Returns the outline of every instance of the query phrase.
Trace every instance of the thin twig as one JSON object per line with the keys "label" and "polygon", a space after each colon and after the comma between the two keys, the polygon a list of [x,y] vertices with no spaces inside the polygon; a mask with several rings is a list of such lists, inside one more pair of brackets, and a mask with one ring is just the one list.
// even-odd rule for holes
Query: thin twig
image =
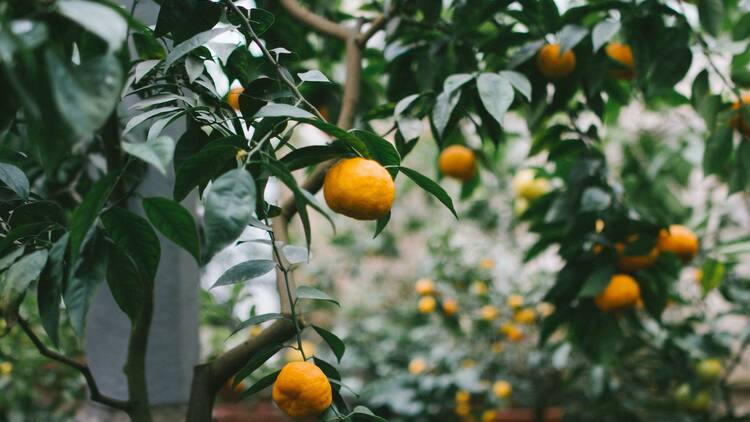
{"label": "thin twig", "polygon": [[294,82],[290,80],[284,72],[283,68],[261,41],[253,29],[249,20],[233,2],[232,0],[224,0],[227,5],[237,14],[240,16],[242,25],[248,33],[255,44],[260,48],[267,60],[271,62],[275,68],[277,73],[282,81],[286,84],[296,98],[316,115],[321,121],[328,122],[317,109],[303,96]]}
{"label": "thin twig", "polygon": [[18,323],[21,328],[42,355],[50,359],[54,360],[74,369],[81,373],[85,378],[89,388],[91,400],[119,410],[128,411],[131,407],[131,402],[111,398],[102,394],[100,391],[92,373],[87,365],[72,359],[48,348],[33,331],[27,321],[19,316]]}

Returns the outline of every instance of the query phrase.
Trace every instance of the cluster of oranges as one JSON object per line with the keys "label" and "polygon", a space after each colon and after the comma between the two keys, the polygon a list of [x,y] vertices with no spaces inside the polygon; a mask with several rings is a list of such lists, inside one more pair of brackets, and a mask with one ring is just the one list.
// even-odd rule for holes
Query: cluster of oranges
{"label": "cluster of oranges", "polygon": [[[470,392],[465,390],[458,390],[455,395],[455,413],[460,417],[462,422],[474,422],[477,420],[472,413],[472,404],[471,402],[472,396]],[[507,400],[512,396],[513,390],[512,384],[505,380],[498,380],[492,384],[490,389],[493,396],[498,399],[503,400]],[[492,422],[496,420],[497,416],[497,411],[493,410],[485,410],[481,415],[481,422]]]}
{"label": "cluster of oranges", "polygon": [[[662,230],[659,234],[656,245],[645,255],[627,255],[625,243],[618,243],[614,246],[617,253],[617,268],[623,272],[612,276],[609,283],[605,289],[595,297],[595,305],[604,312],[616,312],[636,306],[641,302],[641,294],[639,285],[636,280],[631,274],[650,267],[655,263],[660,254],[669,253],[676,255],[685,263],[691,261],[697,253],[699,248],[699,242],[697,236],[687,227],[680,225],[672,225],[666,230]],[[600,253],[601,247],[595,248],[593,253]]]}
{"label": "cluster of oranges", "polygon": [[[415,284],[415,290],[420,296],[417,307],[419,312],[422,314],[431,314],[437,308],[438,300],[436,299],[437,293],[434,282],[430,279],[426,278],[421,278]],[[444,298],[441,302],[441,308],[444,315],[448,317],[451,317],[457,314],[459,310],[459,305],[457,300],[453,298]]]}
{"label": "cluster of oranges", "polygon": [[[576,57],[574,52],[570,50],[562,52],[560,44],[548,44],[541,48],[537,56],[537,65],[540,71],[545,77],[555,80],[561,79],[571,74],[574,70],[576,66]],[[631,79],[634,75],[635,64],[632,49],[626,44],[613,42],[607,45],[605,50],[608,57],[617,63],[618,67],[610,71],[613,77],[624,80]]]}

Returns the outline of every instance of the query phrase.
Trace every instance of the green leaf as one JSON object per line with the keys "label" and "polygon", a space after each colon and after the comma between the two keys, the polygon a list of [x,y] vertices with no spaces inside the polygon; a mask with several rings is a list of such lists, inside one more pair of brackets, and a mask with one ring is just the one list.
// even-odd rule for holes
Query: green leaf
{"label": "green leaf", "polygon": [[120,308],[129,318],[132,322],[137,317],[143,305],[143,297],[147,292],[147,285],[142,278],[143,276],[139,270],[137,265],[129,255],[121,248],[112,242],[107,242],[107,273],[106,278],[108,285],[113,297]]}
{"label": "green leaf", "polygon": [[142,204],[147,218],[156,229],[166,237],[187,251],[200,263],[200,254],[199,239],[195,221],[191,213],[180,204],[167,198],[157,197],[144,198]]}
{"label": "green leaf", "polygon": [[4,310],[6,314],[6,318],[14,319],[20,304],[30,284],[39,277],[46,263],[48,256],[48,250],[38,250],[22,257],[12,265],[10,267],[5,274],[2,292],[2,297],[0,297],[0,309]]}
{"label": "green leaf", "polygon": [[436,99],[432,114],[433,123],[438,134],[441,138],[449,122],[453,111],[459,102],[461,97],[461,91],[459,90],[448,91],[444,90]]}
{"label": "green leaf", "polygon": [[81,203],[75,210],[71,219],[70,234],[70,251],[73,262],[80,251],[83,242],[86,236],[108,199],[118,179],[118,173],[111,173],[97,181],[86,195]]}
{"label": "green leaf", "polygon": [[592,297],[602,292],[608,285],[614,272],[614,269],[610,267],[603,267],[595,270],[587,277],[583,284],[581,289],[578,294],[578,297]]}
{"label": "green leaf", "polygon": [[355,407],[349,415],[353,421],[357,421],[380,422],[388,422],[387,420],[381,417],[374,415],[371,410],[364,406],[359,405]]}
{"label": "green leaf", "polygon": [[311,236],[311,227],[306,206],[312,200],[311,195],[305,195],[306,191],[299,187],[295,179],[286,167],[277,162],[270,161],[264,164],[271,174],[276,177],[292,191],[294,196],[296,208],[303,226],[303,230],[305,235],[306,245],[309,249]]}
{"label": "green leaf", "polygon": [[91,1],[75,0],[60,0],[56,5],[60,14],[75,22],[82,27],[107,42],[110,52],[119,49],[126,37],[127,33],[127,22],[114,10],[110,7],[103,4]]}
{"label": "green leaf", "polygon": [[177,45],[168,55],[164,63],[164,68],[167,69],[171,66],[178,60],[193,50],[203,45],[217,36],[235,28],[231,27],[225,27],[223,28],[217,28],[202,32]]}
{"label": "green leaf", "polygon": [[259,259],[257,260],[251,260],[235,265],[221,275],[212,288],[243,282],[262,276],[273,270],[277,266],[274,261],[266,259]]}
{"label": "green leaf", "polygon": [[738,41],[746,39],[750,36],[750,12],[743,15],[732,28],[732,37],[734,41]]}
{"label": "green leaf", "polygon": [[91,58],[74,67],[66,60],[62,59],[54,50],[50,49],[45,52],[46,68],[51,89],[50,94],[67,125],[78,138],[87,137],[103,126],[114,110],[118,102],[123,81],[123,71],[117,58],[111,54]]}
{"label": "green leaf", "polygon": [[59,348],[59,335],[60,303],[65,275],[65,269],[64,262],[66,249],[68,245],[69,234],[67,233],[54,243],[49,252],[47,263],[40,276],[37,292],[38,309],[42,326],[50,339],[55,346]]}
{"label": "green leaf", "polygon": [[3,271],[8,268],[20,257],[24,254],[25,247],[21,246],[14,249],[10,252],[1,258],[0,259],[0,271]]}
{"label": "green leaf", "polygon": [[250,318],[242,322],[234,329],[230,335],[231,336],[242,330],[246,329],[248,327],[256,325],[272,320],[282,319],[286,317],[279,313],[267,313],[265,314],[257,315]]}
{"label": "green leaf", "polygon": [[592,38],[593,50],[595,53],[603,46],[607,43],[620,31],[621,25],[619,21],[603,20],[595,26],[592,32]]}
{"label": "green leaf", "polygon": [[521,73],[513,71],[500,71],[499,74],[502,77],[508,80],[513,87],[525,97],[529,101],[531,101],[532,87],[530,82],[526,76]]}
{"label": "green leaf", "polygon": [[235,374],[233,382],[233,387],[235,387],[246,378],[259,368],[273,356],[282,349],[283,345],[278,343],[274,344],[270,344],[253,354],[244,367]]}
{"label": "green leaf", "polygon": [[474,75],[467,73],[460,74],[456,74],[448,76],[445,80],[443,84],[443,92],[451,92],[456,90],[464,85],[473,79]]}
{"label": "green leaf", "polygon": [[697,6],[701,25],[705,31],[713,36],[717,36],[719,34],[724,15],[724,6],[722,0],[698,0]]}
{"label": "green leaf", "polygon": [[725,272],[725,267],[723,263],[709,257],[704,263],[702,269],[701,285],[703,290],[703,294],[706,295],[706,294],[720,285],[724,278]]}
{"label": "green leaf", "polygon": [[296,118],[297,121],[312,125],[336,139],[337,139],[350,146],[361,154],[367,158],[369,158],[369,152],[365,143],[353,134],[342,129],[334,125],[315,119]]}
{"label": "green leaf", "polygon": [[0,180],[7,186],[17,194],[20,198],[24,200],[28,199],[30,187],[28,179],[21,169],[11,164],[4,163],[0,163]]}
{"label": "green leaf", "polygon": [[312,325],[313,329],[319,334],[328,345],[331,349],[339,362],[340,362],[345,352],[345,345],[343,341],[337,336],[333,333],[323,328],[319,327],[315,325]]}
{"label": "green leaf", "polygon": [[204,225],[206,241],[206,254],[209,259],[240,236],[252,217],[256,204],[256,190],[255,183],[249,172],[244,169],[235,169],[224,174],[215,181],[205,199],[205,208]]}
{"label": "green leaf", "polygon": [[298,286],[296,290],[296,294],[297,300],[301,299],[325,301],[333,303],[340,307],[340,303],[335,299],[326,293],[318,289],[308,286]]}
{"label": "green leaf", "polygon": [[364,142],[371,157],[384,166],[391,166],[387,169],[393,178],[397,174],[398,168],[401,162],[401,158],[394,145],[371,132],[357,129],[350,132]]}
{"label": "green leaf", "polygon": [[265,376],[258,381],[242,393],[241,398],[245,398],[270,386],[274,383],[280,372],[279,370]]}
{"label": "green leaf", "polygon": [[378,220],[377,221],[374,236],[373,234],[373,239],[377,237],[385,228],[390,220],[391,216],[391,212],[389,211],[384,217]]}
{"label": "green leaf", "polygon": [[166,106],[153,109],[136,115],[129,120],[125,126],[122,133],[125,134],[129,132],[134,128],[146,121],[152,118],[163,115],[178,112],[182,109],[176,106]]}
{"label": "green leaf", "polygon": [[94,230],[91,235],[87,238],[79,257],[73,264],[68,279],[64,285],[63,300],[72,326],[79,338],[83,338],[85,334],[86,318],[91,300],[100,284],[106,280],[107,264],[107,249],[103,233],[99,230]]}
{"label": "green leaf", "polygon": [[254,118],[267,117],[278,117],[301,118],[315,119],[316,117],[311,113],[298,107],[286,104],[276,103],[269,103],[264,106],[255,114]]}
{"label": "green leaf", "polygon": [[190,157],[185,159],[179,166],[176,172],[175,182],[173,192],[175,200],[180,201],[184,199],[193,188],[207,184],[210,180],[223,174],[227,167],[234,163],[236,154],[240,149],[237,141],[234,137],[230,137],[220,140],[215,140]]}
{"label": "green leaf", "polygon": [[8,222],[11,227],[15,227],[42,222],[54,223],[63,227],[67,226],[65,211],[56,202],[50,201],[37,201],[27,203],[15,208]]}
{"label": "green leaf", "polygon": [[161,251],[159,240],[154,230],[146,219],[122,207],[114,207],[102,215],[101,219],[107,233],[111,240],[129,256],[133,259],[137,268],[141,271],[146,271],[142,274],[145,281],[151,281],[155,279],[159,264]]}
{"label": "green leaf", "polygon": [[583,193],[581,199],[581,212],[600,211],[605,210],[610,206],[612,199],[609,193],[597,187],[588,187]]}
{"label": "green leaf", "polygon": [[331,159],[345,156],[351,153],[348,147],[344,147],[340,142],[328,145],[313,145],[300,148],[294,150],[282,157],[280,161],[291,171],[297,170],[326,161]]}
{"label": "green leaf", "polygon": [[722,174],[727,163],[727,157],[731,156],[732,148],[733,129],[725,124],[717,127],[706,143],[703,160],[703,170],[708,174]]}
{"label": "green leaf", "polygon": [[168,167],[174,153],[175,143],[169,136],[160,136],[152,140],[144,143],[134,143],[124,142],[121,144],[124,151],[142,160],[147,163],[153,165],[161,174],[166,175]]}
{"label": "green leaf", "polygon": [[514,93],[513,88],[509,81],[497,74],[493,73],[482,73],[477,79],[477,87],[481,101],[489,114],[502,126],[504,117],[514,98]]}
{"label": "green leaf", "polygon": [[432,180],[412,169],[404,167],[399,167],[399,170],[415,182],[419,186],[426,191],[431,194],[447,207],[456,218],[458,218],[457,212],[455,210],[452,200],[442,187]]}
{"label": "green leaf", "polygon": [[156,59],[160,61],[166,57],[166,53],[163,47],[154,36],[152,30],[147,32],[134,32],[132,35],[134,45],[140,59]]}
{"label": "green leaf", "polygon": [[568,51],[572,49],[585,38],[588,33],[588,30],[579,26],[570,24],[572,25],[567,25],[560,31],[559,38],[560,50],[560,54],[563,54]]}
{"label": "green leaf", "polygon": [[297,75],[300,80],[304,82],[319,82],[330,83],[330,81],[324,74],[317,70],[312,70],[302,73],[298,73]]}

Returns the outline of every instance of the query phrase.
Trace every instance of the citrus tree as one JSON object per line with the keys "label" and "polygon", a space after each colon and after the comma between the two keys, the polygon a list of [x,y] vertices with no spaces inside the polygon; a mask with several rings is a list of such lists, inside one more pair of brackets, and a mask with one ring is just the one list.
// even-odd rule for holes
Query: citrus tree
{"label": "citrus tree", "polygon": [[[598,362],[613,358],[630,334],[645,330],[631,311],[640,301],[658,325],[682,263],[695,259],[700,245],[692,231],[624,194],[611,173],[602,148],[607,126],[615,121],[621,108],[635,99],[654,109],[691,105],[706,121],[705,172],[718,175],[734,191],[746,190],[750,112],[738,90],[750,83],[750,52],[733,55],[730,70],[719,67],[713,59],[720,41],[729,37],[746,46],[749,18],[734,1],[702,0],[696,5],[661,1],[583,1],[561,11],[554,1],[364,1],[356,17],[341,12],[338,2],[257,1],[250,9],[230,1],[162,1],[156,27],[147,27],[109,0],[8,1],[0,5],[0,85],[5,96],[0,113],[2,204],[2,309],[8,329],[17,328],[30,337],[42,354],[79,370],[86,379],[93,400],[127,412],[133,420],[150,420],[145,371],[145,355],[154,302],[153,287],[161,256],[157,232],[189,252],[201,265],[234,243],[248,225],[266,231],[271,254],[233,266],[217,280],[216,286],[241,283],[276,270],[281,312],[254,316],[239,328],[272,321],[258,336],[195,368],[188,420],[209,420],[215,395],[229,380],[242,381],[291,340],[305,359],[301,331],[315,330],[340,358],[346,346],[325,327],[307,327],[299,305],[308,300],[336,301],[323,291],[295,284],[293,269],[307,260],[312,229],[309,212],[334,212],[359,220],[375,220],[376,236],[399,209],[394,179],[402,174],[454,212],[452,199],[435,181],[402,164],[420,138],[424,120],[441,151],[437,166],[443,175],[461,180],[464,199],[482,182],[477,167],[487,165],[494,147],[514,140],[504,121],[508,111],[522,115],[534,140],[530,155],[544,155],[547,165],[520,176],[517,185],[524,217],[540,240],[526,253],[529,259],[555,244],[565,264],[545,298],[556,307],[542,330],[542,341],[562,326],[574,345]],[[85,335],[85,317],[94,289],[105,282],[132,325],[127,362],[128,401],[103,396],[86,364],[67,357],[57,348],[61,303],[77,336]],[[248,395],[273,384],[273,399],[289,416],[379,420],[365,408],[349,409],[340,396],[340,376],[332,364],[316,358],[292,363],[263,377],[243,393]],[[174,172],[171,198],[140,196],[137,189],[147,171]],[[332,138],[326,145],[296,147],[292,135],[299,125],[312,125]],[[20,310],[25,295],[35,290],[46,340],[33,330]],[[722,261],[705,259],[703,285],[706,290],[716,287],[727,273]],[[199,225],[180,202],[197,190],[206,211]],[[289,195],[277,204],[265,200],[269,179],[287,186]],[[690,99],[675,89],[693,64],[703,69],[692,80]],[[289,243],[288,225],[296,215],[301,222],[304,246]],[[229,33],[243,39],[228,49],[210,48],[209,41]],[[216,87],[215,68],[238,86],[226,95]],[[186,130],[175,140],[161,133],[178,119],[186,122]],[[391,129],[377,134],[370,122],[378,118],[392,121]],[[466,145],[464,131],[478,133],[482,144]],[[346,73],[340,84],[329,82],[341,63]],[[119,106],[123,98],[138,98],[127,112]],[[327,208],[314,195],[322,189]]]}

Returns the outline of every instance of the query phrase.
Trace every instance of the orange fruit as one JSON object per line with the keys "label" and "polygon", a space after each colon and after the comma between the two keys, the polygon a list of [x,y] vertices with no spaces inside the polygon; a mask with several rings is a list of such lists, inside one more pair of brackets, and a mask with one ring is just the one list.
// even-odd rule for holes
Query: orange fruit
{"label": "orange fruit", "polygon": [[498,311],[496,307],[492,305],[484,305],[480,310],[481,318],[486,321],[491,321],[495,320],[498,316]]}
{"label": "orange fruit", "polygon": [[517,294],[513,294],[509,296],[508,297],[506,301],[507,306],[514,309],[520,308],[524,303],[524,297],[520,295]]}
{"label": "orange fruit", "polygon": [[421,358],[415,358],[410,361],[408,368],[410,374],[414,375],[418,375],[424,372],[427,368],[427,364],[425,360]]}
{"label": "orange fruit", "polygon": [[452,316],[456,314],[458,312],[459,308],[458,302],[454,299],[445,299],[443,302],[442,307],[444,314],[448,316]]}
{"label": "orange fruit", "polygon": [[626,246],[622,243],[616,243],[615,247],[618,257],[617,266],[622,271],[631,272],[649,268],[657,260],[659,253],[659,248],[655,247],[646,255],[625,255]]}
{"label": "orange fruit", "polygon": [[425,296],[420,299],[418,303],[418,311],[423,314],[427,314],[432,313],[435,309],[437,303],[434,297],[430,296]]}
{"label": "orange fruit", "polygon": [[492,387],[493,392],[496,397],[503,399],[508,398],[512,393],[512,386],[508,381],[501,380],[494,383]]}
{"label": "orange fruit", "polygon": [[739,131],[742,135],[746,136],[750,136],[750,124],[742,119],[740,112],[740,108],[744,105],[750,104],[750,94],[742,94],[742,104],[738,101],[732,104],[732,110],[737,111],[736,115],[730,119],[730,125],[735,129]]}
{"label": "orange fruit", "polygon": [[476,174],[476,157],[474,152],[470,149],[464,146],[458,145],[451,145],[443,150],[440,155],[438,164],[440,171],[443,175],[463,181],[471,179]]}
{"label": "orange fruit", "polygon": [[697,236],[687,227],[680,225],[670,225],[668,230],[661,230],[657,244],[658,249],[662,252],[668,252],[673,253],[680,257],[683,262],[688,262],[694,258],[699,248],[699,242]]}
{"label": "orange fruit", "polygon": [[524,334],[522,330],[517,326],[511,323],[505,323],[501,325],[500,330],[511,342],[518,342],[524,339]]}
{"label": "orange fruit", "polygon": [[553,79],[560,79],[565,77],[572,73],[575,68],[576,64],[575,54],[570,49],[563,54],[560,54],[560,44],[548,44],[541,48],[537,57],[537,64],[541,73],[548,78]]}
{"label": "orange fruit", "polygon": [[537,316],[535,311],[530,308],[525,308],[520,310],[515,313],[514,318],[515,322],[522,324],[531,324],[535,321]]}
{"label": "orange fruit", "polygon": [[[536,172],[531,169],[522,169],[513,178],[511,182],[511,186],[518,199],[522,199],[531,202],[546,194],[551,188],[550,182],[546,179],[541,177],[536,177]],[[526,208],[528,205],[527,201]]]}
{"label": "orange fruit", "polygon": [[239,87],[235,88],[232,88],[227,95],[226,102],[235,110],[240,110],[239,98],[241,94],[245,91],[245,87]]}
{"label": "orange fruit", "polygon": [[610,72],[615,78],[625,80],[633,78],[635,65],[632,50],[627,44],[617,43],[609,43],[605,50],[607,55],[613,60],[619,63],[622,67],[610,70]]}
{"label": "orange fruit", "polygon": [[395,185],[391,176],[385,168],[376,161],[357,157],[341,160],[331,168],[325,176],[323,189],[325,201],[333,211],[360,220],[377,220],[387,215],[391,208],[396,195]]}
{"label": "orange fruit", "polygon": [[293,418],[308,418],[317,416],[324,412],[330,405],[332,401],[332,391],[330,383],[321,369],[311,362],[290,362],[285,365],[280,372],[273,386],[272,396],[275,403],[284,413]]}
{"label": "orange fruit", "polygon": [[429,295],[434,293],[435,289],[434,284],[432,280],[427,278],[423,278],[418,280],[415,284],[415,290],[418,294],[423,295]]}
{"label": "orange fruit", "polygon": [[595,303],[598,308],[605,312],[611,312],[626,309],[635,306],[641,298],[639,285],[634,278],[629,275],[623,274],[616,274],[611,277],[610,282],[606,288],[600,294],[595,297]]}

